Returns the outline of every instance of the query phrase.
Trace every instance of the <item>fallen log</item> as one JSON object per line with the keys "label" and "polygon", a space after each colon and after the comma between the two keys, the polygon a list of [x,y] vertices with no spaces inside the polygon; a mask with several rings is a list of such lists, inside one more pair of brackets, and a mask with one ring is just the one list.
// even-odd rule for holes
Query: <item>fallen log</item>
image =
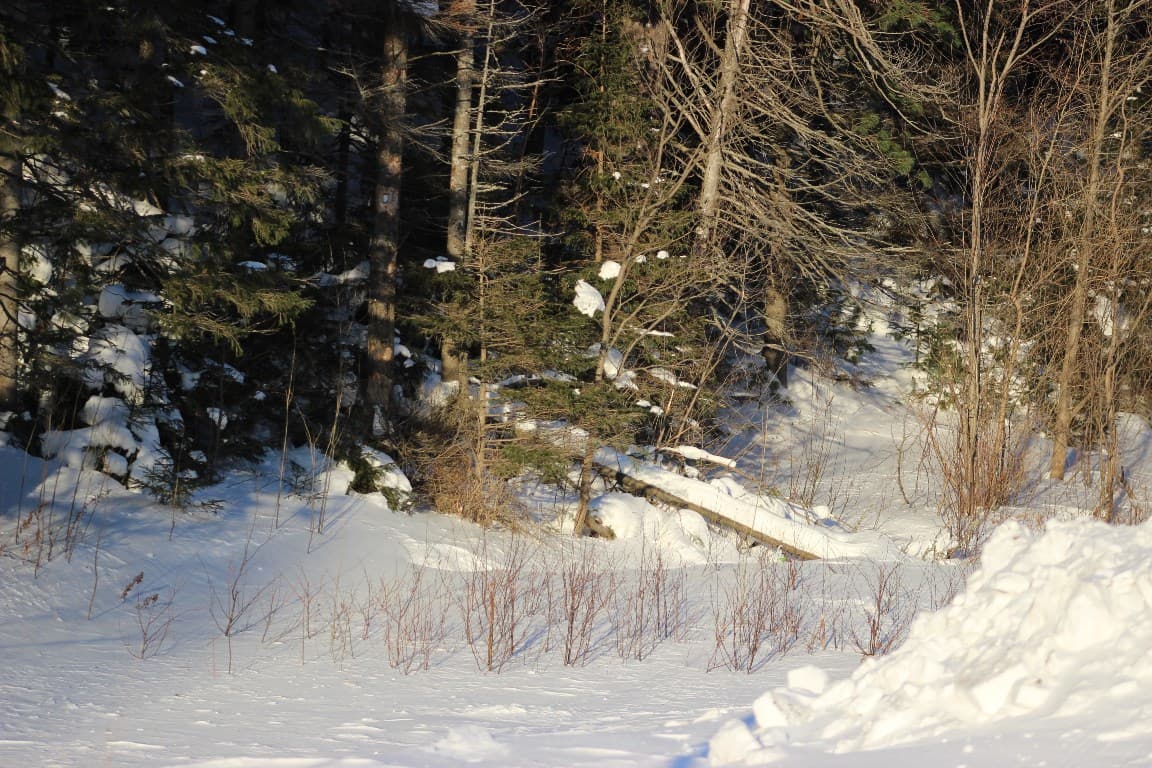
{"label": "fallen log", "polygon": [[788,543],[759,532],[744,524],[731,519],[718,512],[674,495],[648,483],[629,476],[622,471],[596,462],[595,467],[600,475],[629,493],[643,498],[651,502],[660,502],[676,508],[688,509],[699,514],[712,524],[731,529],[746,538],[763,545],[779,549],[801,560],[811,560],[820,559],[818,555],[798,548]]}
{"label": "fallen log", "polygon": [[781,499],[750,494],[733,481],[728,486],[681,476],[662,468],[633,458],[610,448],[602,448],[594,455],[593,464],[599,474],[629,493],[699,514],[711,523],[732,530],[749,539],[804,560],[835,558],[869,558],[877,560],[902,560],[908,558],[891,539],[874,531],[853,531],[834,519],[818,517],[815,513]]}

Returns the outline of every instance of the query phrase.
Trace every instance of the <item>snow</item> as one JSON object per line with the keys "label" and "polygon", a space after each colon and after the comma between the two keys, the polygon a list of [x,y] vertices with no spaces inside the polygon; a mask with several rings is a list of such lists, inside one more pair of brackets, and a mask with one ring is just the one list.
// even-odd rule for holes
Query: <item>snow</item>
{"label": "snow", "polygon": [[[169,503],[159,503],[137,486],[160,470],[195,473],[166,463],[156,422],[174,423],[178,413],[144,403],[151,340],[116,322],[83,342],[90,369],[76,424],[43,433],[40,458],[20,451],[15,434],[0,438],[0,703],[0,765],[197,766],[201,768],[522,766],[699,768],[728,765],[878,768],[1148,765],[1152,739],[1152,524],[1116,528],[1084,519],[1097,489],[1036,479],[1019,507],[1004,509],[977,562],[919,557],[948,550],[933,504],[937,487],[919,463],[910,349],[881,332],[853,372],[876,383],[859,389],[800,367],[791,372],[786,402],[773,402],[744,381],[747,397],[721,408],[722,435],[630,451],[600,450],[596,458],[656,487],[828,557],[800,563],[711,526],[696,511],[671,509],[596,480],[589,512],[616,534],[614,540],[571,537],[577,503],[571,490],[519,477],[513,501],[528,510],[518,527],[485,529],[430,509],[392,454],[361,447],[367,463],[382,470],[375,491],[352,493],[354,471],[312,444],[290,445]],[[1152,429],[1138,416],[1125,415],[1116,430],[1130,484],[1142,494],[1152,478]],[[487,668],[483,605],[522,608],[512,633],[522,644]],[[583,445],[589,434],[561,422],[516,424],[518,429]],[[126,294],[117,287],[95,307],[115,322]],[[591,616],[585,652],[565,646],[581,616]],[[733,665],[732,645],[761,642],[746,669]],[[427,398],[450,398],[451,387],[432,374],[423,382]],[[315,279],[328,286],[362,280],[367,267]],[[605,354],[616,380],[631,375],[617,349]],[[585,607],[565,615],[576,595]]]}
{"label": "snow", "polygon": [[434,259],[426,259],[423,263],[424,268],[434,270],[439,274],[455,271],[457,267],[456,262],[444,257],[437,257]]}
{"label": "snow", "polygon": [[[604,355],[603,367],[605,376],[611,380],[626,375],[629,371],[622,370],[624,360],[622,351],[614,347],[610,347]],[[601,346],[598,342],[590,348],[590,352],[594,355],[600,355]],[[631,386],[629,381],[628,386]]]}
{"label": "snow", "polygon": [[680,455],[687,459],[695,461],[707,461],[717,465],[732,468],[736,467],[737,463],[734,459],[730,459],[707,451],[698,447],[687,445],[681,445],[679,446],[666,448],[665,451],[675,453]]}
{"label": "snow", "polygon": [[127,401],[133,403],[142,402],[146,385],[148,362],[150,358],[149,339],[122,325],[109,325],[89,341],[88,350],[81,358],[88,364],[85,370],[85,382],[95,390],[109,384],[124,396]]}
{"label": "snow", "polygon": [[1093,305],[1091,312],[1099,325],[1101,332],[1106,338],[1111,338],[1117,327],[1123,337],[1130,329],[1131,321],[1124,307],[1117,301],[1110,299],[1106,296],[1097,294],[1094,298]]}
{"label": "snow", "polygon": [[611,260],[606,260],[601,265],[598,275],[601,280],[611,280],[617,278],[620,274],[621,270],[621,266],[618,262]]}
{"label": "snow", "polygon": [[147,319],[142,305],[162,303],[162,297],[152,292],[132,290],[118,284],[109,284],[102,288],[97,304],[99,314],[105,318],[127,320],[127,324],[135,328],[144,327]]}
{"label": "snow", "polygon": [[52,91],[55,98],[61,101],[68,102],[72,101],[71,97],[54,83],[49,80],[46,82],[50,90]]}
{"label": "snow", "polygon": [[918,617],[904,646],[884,658],[866,661],[853,675],[827,689],[814,675],[789,676],[788,684],[767,694],[755,703],[756,732],[720,731],[712,764],[760,764],[817,746],[839,754],[901,746],[994,725],[1001,728],[1015,721],[1033,727],[1040,718],[1108,725],[1095,736],[1101,743],[1152,738],[1152,656],[1152,524],[1120,529],[1092,521],[1051,522],[1043,532],[1034,532],[1011,520],[998,528],[984,548],[981,568],[971,575],[966,590],[944,609]]}
{"label": "snow", "polygon": [[24,246],[21,250],[21,260],[25,265],[24,272],[30,279],[42,285],[49,285],[52,277],[53,266],[46,246],[36,244]]}
{"label": "snow", "polygon": [[313,280],[321,287],[328,287],[360,284],[366,281],[370,273],[370,264],[368,260],[364,260],[352,268],[336,275],[321,272],[314,276]]}
{"label": "snow", "polygon": [[586,315],[590,318],[594,318],[596,312],[605,310],[605,304],[603,296],[595,287],[583,280],[578,280],[575,285],[575,296],[573,304],[579,312]]}

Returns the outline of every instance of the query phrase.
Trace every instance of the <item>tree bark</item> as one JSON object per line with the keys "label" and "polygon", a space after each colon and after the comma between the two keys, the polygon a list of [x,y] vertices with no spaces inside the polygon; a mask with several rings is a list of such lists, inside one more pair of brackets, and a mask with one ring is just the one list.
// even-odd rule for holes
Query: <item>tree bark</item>
{"label": "tree bark", "polygon": [[0,263],[0,362],[0,408],[14,407],[17,395],[18,341],[16,278],[19,267],[19,244],[11,225],[19,210],[19,191],[21,172],[21,159],[14,139],[6,133],[8,126],[0,125]]}
{"label": "tree bark", "polygon": [[726,40],[720,63],[721,70],[717,93],[714,97],[705,144],[704,166],[698,205],[700,223],[697,233],[697,248],[706,248],[710,246],[714,231],[724,160],[726,141],[738,104],[736,89],[741,67],[740,57],[747,38],[750,0],[729,0]]}
{"label": "tree bark", "polygon": [[763,315],[765,323],[765,344],[762,351],[762,355],[769,373],[773,374],[781,387],[788,388],[788,374],[789,356],[786,349],[789,304],[787,295],[783,290],[770,285],[765,292]]}
{"label": "tree bark", "polygon": [[[459,261],[466,257],[465,248],[468,204],[470,139],[471,135],[472,97],[474,78],[474,37],[471,31],[462,32],[456,57],[456,96],[450,153],[449,206],[447,229],[447,253],[449,257]],[[474,2],[466,2],[465,13],[469,16],[464,23],[470,25]]]}
{"label": "tree bark", "polygon": [[399,206],[403,166],[404,134],[402,124],[406,109],[407,39],[397,4],[391,1],[385,6],[379,113],[380,127],[376,153],[377,175],[373,203],[373,228],[369,246],[368,325],[367,374],[365,389],[366,404],[382,418],[392,406],[392,395],[399,242]]}
{"label": "tree bark", "polygon": [[[466,0],[462,5],[464,30],[461,34],[456,59],[456,96],[450,152],[449,203],[447,226],[446,249],[448,257],[467,267],[469,259],[468,246],[470,172],[471,126],[473,103],[475,40],[470,28],[475,9],[475,0]],[[457,382],[458,396],[465,397],[468,391],[468,361],[466,351],[460,349],[456,339],[446,334],[441,341],[442,372],[445,380]]]}

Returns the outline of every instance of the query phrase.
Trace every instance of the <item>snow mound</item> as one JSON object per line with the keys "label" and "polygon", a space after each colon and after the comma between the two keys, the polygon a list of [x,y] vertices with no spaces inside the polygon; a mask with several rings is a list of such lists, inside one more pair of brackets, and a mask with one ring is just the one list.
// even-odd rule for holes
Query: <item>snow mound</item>
{"label": "snow mound", "polygon": [[689,510],[664,511],[643,499],[625,493],[611,492],[592,499],[590,506],[593,515],[613,531],[618,541],[630,543],[638,548],[655,547],[675,565],[702,565],[708,562],[710,536],[707,522],[698,514]]}
{"label": "snow mound", "polygon": [[507,755],[507,749],[494,740],[490,732],[481,726],[467,724],[449,729],[448,734],[434,745],[433,751],[462,762],[479,762]]}
{"label": "snow mound", "polygon": [[809,675],[789,676],[788,686],[766,693],[755,705],[756,728],[728,724],[713,738],[710,753],[713,765],[762,764],[783,756],[785,750],[805,745],[839,753],[882,748],[936,737],[944,733],[1017,718],[1067,718],[1108,723],[1110,730],[1097,738],[1131,738],[1152,732],[1152,523],[1130,528],[1083,521],[1051,522],[1044,533],[1034,533],[1011,521],[996,530],[984,550],[981,568],[973,573],[964,592],[942,610],[917,617],[904,646],[885,658],[866,660],[851,677],[826,689]]}

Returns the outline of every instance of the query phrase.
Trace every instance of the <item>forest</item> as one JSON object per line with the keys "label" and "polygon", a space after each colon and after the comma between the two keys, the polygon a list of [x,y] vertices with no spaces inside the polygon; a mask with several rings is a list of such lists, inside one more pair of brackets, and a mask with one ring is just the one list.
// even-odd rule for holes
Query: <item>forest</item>
{"label": "forest", "polygon": [[1051,438],[1048,475],[1092,474],[1096,517],[1116,522],[1128,487],[1114,428],[1120,413],[1148,414],[1150,392],[1152,16],[1148,0],[567,0],[222,0],[210,2],[8,0],[0,9],[0,410],[11,445],[100,471],[175,505],[243,460],[307,443],[355,468],[354,486],[371,489],[382,473],[373,451],[387,451],[435,508],[488,524],[517,514],[507,482],[528,472],[571,488],[579,500],[574,531],[596,533],[588,508],[600,448],[715,446],[718,414],[742,397],[787,402],[790,370],[813,369],[862,389],[873,385],[856,364],[869,348],[866,309],[880,299],[902,307],[907,322],[893,331],[916,352],[932,458],[943,480],[939,508],[958,548],[971,544],[986,515],[1019,489],[1024,443],[1035,432]]}

